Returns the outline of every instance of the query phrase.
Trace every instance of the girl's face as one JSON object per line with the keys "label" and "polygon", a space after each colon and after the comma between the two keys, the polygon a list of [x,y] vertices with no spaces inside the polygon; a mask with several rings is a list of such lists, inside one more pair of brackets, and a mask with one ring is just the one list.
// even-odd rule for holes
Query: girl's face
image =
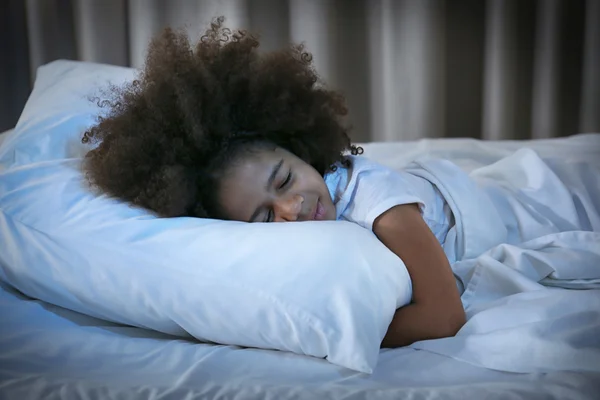
{"label": "girl's face", "polygon": [[277,222],[323,220],[336,220],[336,212],[328,190],[323,178],[314,168],[293,154],[281,148],[269,149],[260,149],[245,157],[233,166],[221,183],[221,188],[218,194],[221,205],[228,219],[249,222]]}

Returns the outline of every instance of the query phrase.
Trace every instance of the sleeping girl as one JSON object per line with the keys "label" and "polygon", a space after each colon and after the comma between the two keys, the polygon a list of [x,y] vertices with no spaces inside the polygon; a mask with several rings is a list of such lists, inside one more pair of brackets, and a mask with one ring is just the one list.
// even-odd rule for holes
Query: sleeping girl
{"label": "sleeping girl", "polygon": [[[107,112],[84,134],[83,142],[97,145],[85,157],[84,169],[91,184],[107,194],[148,209],[162,217],[197,217],[260,223],[346,220],[372,231],[382,243],[404,261],[413,283],[412,303],[397,310],[381,346],[390,347],[407,346],[415,341],[454,336],[465,322],[465,314],[450,263],[480,253],[499,243],[521,242],[550,233],[567,230],[600,230],[597,197],[560,188],[550,190],[548,199],[537,197],[534,203],[543,205],[534,212],[525,192],[501,183],[503,177],[483,172],[471,178],[452,163],[441,160],[413,165],[402,171],[393,171],[362,157],[362,148],[352,145],[345,120],[347,112],[342,95],[326,87],[313,69],[310,55],[298,44],[268,53],[260,52],[258,38],[246,32],[228,30],[220,17],[214,23],[197,44],[191,45],[185,33],[167,29],[150,43],[146,63],[138,79],[125,86],[110,88]],[[543,163],[532,151],[518,153],[506,165]],[[552,203],[566,199],[568,212],[553,213]],[[478,217],[463,218],[460,209],[472,208]],[[497,232],[486,241],[476,237],[485,230]],[[532,177],[523,172],[525,181]]]}

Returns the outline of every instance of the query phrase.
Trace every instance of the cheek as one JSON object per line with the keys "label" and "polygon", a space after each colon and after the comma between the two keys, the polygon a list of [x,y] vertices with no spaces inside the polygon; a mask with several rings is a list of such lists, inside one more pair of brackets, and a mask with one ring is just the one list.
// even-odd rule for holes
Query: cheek
{"label": "cheek", "polygon": [[250,214],[248,210],[249,204],[253,204],[254,201],[253,196],[243,185],[228,185],[220,191],[219,196],[220,205],[225,217],[228,219],[240,221],[244,221],[248,218]]}
{"label": "cheek", "polygon": [[319,197],[324,197],[326,193],[329,198],[327,187],[323,178],[318,172],[312,168],[304,170],[300,182],[304,190],[319,195]]}

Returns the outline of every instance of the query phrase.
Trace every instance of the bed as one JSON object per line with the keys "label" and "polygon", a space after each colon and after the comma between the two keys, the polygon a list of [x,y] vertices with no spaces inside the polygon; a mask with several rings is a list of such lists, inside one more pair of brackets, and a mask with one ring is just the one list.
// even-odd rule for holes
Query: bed
{"label": "bed", "polygon": [[[486,368],[471,361],[445,356],[443,352],[415,347],[381,351],[375,371],[370,375],[348,370],[319,359],[284,352],[201,343],[143,329],[107,322],[27,297],[5,283],[0,284],[0,399],[201,399],[467,399],[597,399],[600,392],[600,372],[593,368],[572,368],[531,373],[518,373]],[[524,146],[535,149],[542,157],[583,160],[593,163],[600,163],[600,134],[584,134],[566,138],[520,142],[515,141],[487,142],[468,139],[440,139],[403,143],[374,143],[365,145],[365,154],[394,168],[421,154],[427,153],[454,160],[466,170],[490,163]],[[597,338],[589,338],[591,350],[600,351]],[[595,325],[595,333],[600,324],[597,315],[587,322]],[[542,306],[552,307],[551,297],[544,297]],[[494,348],[487,347],[480,351],[487,352]],[[7,134],[0,135],[0,143]]]}

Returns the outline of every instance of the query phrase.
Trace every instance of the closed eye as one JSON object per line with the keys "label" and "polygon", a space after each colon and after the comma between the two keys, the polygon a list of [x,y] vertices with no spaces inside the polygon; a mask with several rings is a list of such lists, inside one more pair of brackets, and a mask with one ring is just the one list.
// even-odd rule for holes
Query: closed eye
{"label": "closed eye", "polygon": [[282,189],[284,188],[290,183],[292,176],[291,170],[290,170],[287,175],[285,180],[279,185],[278,189]]}
{"label": "closed eye", "polygon": [[273,222],[274,217],[273,216],[273,210],[269,210],[266,214],[265,219],[263,222]]}

